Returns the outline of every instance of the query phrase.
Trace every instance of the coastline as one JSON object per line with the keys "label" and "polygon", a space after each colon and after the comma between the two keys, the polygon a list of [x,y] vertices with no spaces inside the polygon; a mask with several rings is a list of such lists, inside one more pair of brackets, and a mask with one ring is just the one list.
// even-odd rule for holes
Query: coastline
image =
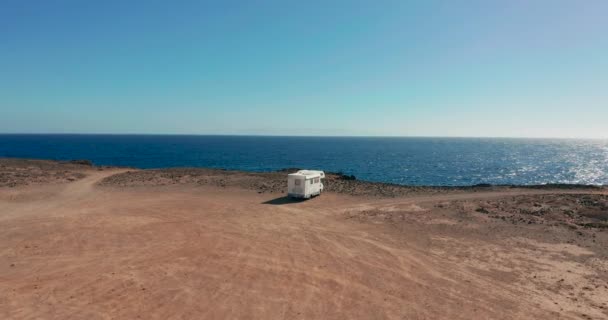
{"label": "coastline", "polygon": [[[370,188],[377,191],[379,196],[396,197],[407,193],[425,191],[443,192],[497,190],[514,189],[565,190],[594,190],[599,191],[608,189],[605,185],[555,183],[539,184],[497,184],[483,184],[452,186],[430,185],[407,185],[383,182],[369,181],[358,179],[354,176],[338,172],[326,171],[326,190],[330,192],[363,194],[367,192],[355,191],[359,186],[370,193],[365,195],[374,195]],[[34,166],[47,167],[55,165],[62,166],[85,169],[89,168],[98,170],[111,169],[130,169],[129,174],[142,175],[139,179],[139,183],[146,179],[153,179],[152,175],[163,175],[167,180],[158,183],[176,184],[186,182],[179,179],[185,176],[199,176],[211,174],[224,175],[246,175],[266,178],[272,185],[269,190],[266,186],[265,192],[282,192],[285,174],[296,171],[302,168],[286,168],[275,171],[266,172],[234,170],[219,168],[191,167],[177,167],[145,169],[133,167],[109,166],[103,165],[99,166],[87,159],[63,160],[23,158],[0,157],[0,165],[24,163]],[[101,184],[116,184],[124,186],[137,185],[137,181],[131,181],[126,177],[116,177]],[[0,186],[8,184],[6,182],[0,181]],[[196,181],[189,181],[189,183],[196,183]]]}

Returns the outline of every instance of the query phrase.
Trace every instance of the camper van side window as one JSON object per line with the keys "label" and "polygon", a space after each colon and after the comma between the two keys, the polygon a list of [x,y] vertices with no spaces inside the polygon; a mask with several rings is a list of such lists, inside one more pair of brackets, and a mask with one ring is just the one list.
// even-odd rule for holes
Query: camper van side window
{"label": "camper van side window", "polygon": [[294,181],[295,185],[298,186],[300,185],[300,181],[301,180],[297,179],[295,180]]}
{"label": "camper van side window", "polygon": [[310,181],[310,184],[313,184],[314,180],[312,178]]}

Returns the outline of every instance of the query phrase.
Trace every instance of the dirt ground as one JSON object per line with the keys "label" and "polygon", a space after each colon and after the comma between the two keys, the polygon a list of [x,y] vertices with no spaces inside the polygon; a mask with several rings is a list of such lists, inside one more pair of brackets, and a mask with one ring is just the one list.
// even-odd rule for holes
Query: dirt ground
{"label": "dirt ground", "polygon": [[341,180],[338,176],[328,179],[329,192],[308,201],[287,200],[277,181],[285,174],[250,174],[212,170],[169,170],[143,171],[60,164],[47,169],[61,174],[48,173],[38,165],[1,162],[6,177],[14,180],[18,170],[21,183],[0,185],[0,319],[597,319],[608,319],[608,192],[602,188],[409,188]]}
{"label": "dirt ground", "polygon": [[91,165],[83,161],[61,162],[45,160],[23,159],[0,158],[0,187],[13,187],[36,184],[49,184],[64,183],[74,181],[83,178],[84,174],[81,171],[85,169],[91,169]]}

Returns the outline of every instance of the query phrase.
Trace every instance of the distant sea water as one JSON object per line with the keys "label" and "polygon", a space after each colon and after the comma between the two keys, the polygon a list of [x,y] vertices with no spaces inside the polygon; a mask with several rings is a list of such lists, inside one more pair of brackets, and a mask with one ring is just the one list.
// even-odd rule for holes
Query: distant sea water
{"label": "distant sea water", "polygon": [[99,165],[127,166],[141,168],[192,167],[220,168],[262,172],[290,168],[306,168],[345,173],[363,180],[411,185],[460,186],[485,183],[494,184],[535,184],[558,183],[608,185],[608,140],[516,139],[492,138],[399,138],[377,137],[305,137],[237,136],[141,135],[9,135],[0,135],[0,157],[40,158],[61,160],[88,159]]}

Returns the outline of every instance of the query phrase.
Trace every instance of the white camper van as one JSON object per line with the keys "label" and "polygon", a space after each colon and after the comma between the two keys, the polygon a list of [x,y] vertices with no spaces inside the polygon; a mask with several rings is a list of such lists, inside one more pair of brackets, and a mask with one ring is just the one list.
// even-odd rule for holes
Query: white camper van
{"label": "white camper van", "polygon": [[288,175],[288,196],[294,198],[303,198],[307,199],[313,196],[320,195],[323,190],[323,185],[321,179],[325,178],[325,175],[323,171],[309,170],[301,170],[299,171]]}

